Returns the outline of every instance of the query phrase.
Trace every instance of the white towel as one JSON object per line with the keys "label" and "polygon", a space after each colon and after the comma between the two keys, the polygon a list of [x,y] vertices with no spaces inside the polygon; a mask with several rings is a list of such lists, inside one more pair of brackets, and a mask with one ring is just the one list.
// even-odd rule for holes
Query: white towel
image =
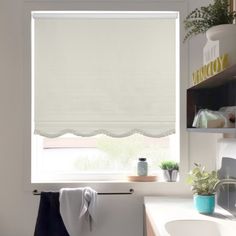
{"label": "white towel", "polygon": [[60,190],[60,213],[65,226],[70,236],[79,236],[83,226],[89,226],[90,230],[92,230],[92,223],[96,221],[96,210],[97,196],[97,192],[89,187],[83,188],[64,188]]}

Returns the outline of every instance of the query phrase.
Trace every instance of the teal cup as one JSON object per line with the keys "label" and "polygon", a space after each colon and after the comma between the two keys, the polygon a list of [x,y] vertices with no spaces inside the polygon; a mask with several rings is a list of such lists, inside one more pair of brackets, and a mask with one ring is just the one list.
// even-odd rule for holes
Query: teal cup
{"label": "teal cup", "polygon": [[194,206],[196,210],[200,213],[205,214],[212,214],[214,212],[215,206],[215,195],[194,195]]}

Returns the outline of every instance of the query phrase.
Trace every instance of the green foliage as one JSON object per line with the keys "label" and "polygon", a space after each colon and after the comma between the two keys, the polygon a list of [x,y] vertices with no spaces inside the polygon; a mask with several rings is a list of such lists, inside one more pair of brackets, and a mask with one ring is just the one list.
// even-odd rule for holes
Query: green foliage
{"label": "green foliage", "polygon": [[107,136],[103,136],[98,139],[97,142],[97,148],[102,151],[106,153],[109,157],[109,158],[114,160],[118,160],[125,165],[127,163],[131,160],[133,160],[133,157],[137,157],[140,153],[145,147],[144,140],[143,142],[144,137],[135,135],[134,135],[122,138],[112,138]]}
{"label": "green foliage", "polygon": [[94,150],[89,150],[82,152],[79,151],[77,155],[74,159],[72,168],[74,168],[73,171],[88,172],[128,172],[131,174],[135,174],[137,170],[137,162],[139,157],[146,157],[149,165],[149,172],[156,171],[156,167],[160,164],[160,161],[168,159],[171,155],[171,151],[169,141],[169,137],[155,138],[146,137],[140,134],[134,134],[128,137],[118,138],[114,138],[104,135],[98,135],[94,138],[96,142]]}
{"label": "green foliage", "polygon": [[187,181],[192,187],[191,188],[194,194],[203,195],[210,195],[214,194],[214,188],[215,184],[219,181],[216,171],[207,172],[205,169],[205,167],[203,167],[199,164],[194,163],[195,167],[191,170],[188,176]]}
{"label": "green foliage", "polygon": [[179,170],[179,165],[178,163],[174,161],[169,161],[170,160],[166,161],[162,161],[160,165],[160,168],[164,170]]}
{"label": "green foliage", "polygon": [[214,26],[222,24],[232,24],[234,20],[235,18],[236,20],[236,11],[231,11],[229,7],[229,1],[227,0],[214,0],[214,3],[209,5],[205,7],[197,8],[190,13],[186,18],[184,21],[185,27],[185,28],[187,32],[184,39],[184,43],[188,38],[190,38],[193,36],[201,33],[205,33],[208,29]]}

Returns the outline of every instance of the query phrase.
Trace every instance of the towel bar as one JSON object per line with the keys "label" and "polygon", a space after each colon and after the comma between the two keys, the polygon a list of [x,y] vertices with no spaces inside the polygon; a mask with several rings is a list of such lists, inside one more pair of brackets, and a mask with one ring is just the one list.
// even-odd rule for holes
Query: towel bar
{"label": "towel bar", "polygon": [[[129,189],[129,192],[99,192],[96,194],[101,195],[129,195],[134,193],[134,190],[133,189]],[[41,195],[41,192],[36,189],[32,191],[33,195]]]}

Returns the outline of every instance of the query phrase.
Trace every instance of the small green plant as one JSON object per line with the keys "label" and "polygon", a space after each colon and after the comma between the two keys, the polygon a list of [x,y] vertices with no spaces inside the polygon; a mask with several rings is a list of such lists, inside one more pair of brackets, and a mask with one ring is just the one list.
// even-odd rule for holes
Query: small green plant
{"label": "small green plant", "polygon": [[205,33],[207,30],[213,26],[224,24],[232,24],[234,20],[235,18],[236,20],[236,11],[232,11],[230,8],[229,0],[214,0],[214,3],[204,7],[197,8],[190,13],[186,18],[184,21],[185,28],[187,32],[184,39],[184,43],[188,38],[190,38],[195,35],[197,35],[201,33]]}
{"label": "small green plant", "polygon": [[169,161],[163,161],[161,162],[159,167],[164,170],[179,170],[179,164],[177,162],[168,160]]}
{"label": "small green plant", "polygon": [[211,195],[215,193],[214,187],[215,185],[219,180],[216,171],[207,172],[205,169],[205,167],[203,167],[199,164],[194,163],[195,167],[191,170],[188,176],[187,181],[192,187],[191,188],[194,194],[203,195]]}

